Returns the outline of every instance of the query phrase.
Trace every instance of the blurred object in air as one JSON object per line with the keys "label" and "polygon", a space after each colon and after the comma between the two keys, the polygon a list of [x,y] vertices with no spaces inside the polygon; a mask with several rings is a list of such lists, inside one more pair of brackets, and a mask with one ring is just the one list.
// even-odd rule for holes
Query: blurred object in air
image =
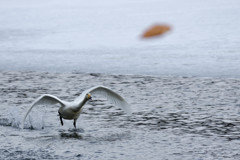
{"label": "blurred object in air", "polygon": [[172,28],[168,25],[153,25],[153,26],[146,30],[142,36],[142,38],[149,38],[158,36],[162,35],[171,29]]}

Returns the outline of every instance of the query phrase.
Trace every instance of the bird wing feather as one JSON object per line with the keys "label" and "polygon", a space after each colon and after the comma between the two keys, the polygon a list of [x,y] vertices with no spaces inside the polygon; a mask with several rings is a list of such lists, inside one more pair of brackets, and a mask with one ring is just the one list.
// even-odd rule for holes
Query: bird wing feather
{"label": "bird wing feather", "polygon": [[52,95],[46,94],[45,94],[41,96],[34,101],[31,106],[28,110],[23,119],[21,128],[25,127],[24,126],[24,123],[26,119],[26,118],[34,106],[47,104],[52,105],[50,104],[55,104],[60,103],[61,105],[65,105],[65,102],[61,100],[57,97]]}
{"label": "bird wing feather", "polygon": [[90,93],[92,95],[99,95],[104,97],[112,103],[117,106],[123,109],[127,114],[131,114],[131,110],[128,103],[125,101],[123,97],[122,97],[118,94],[112,90],[106,87],[102,86],[96,86],[94,87],[93,87],[84,91],[83,92],[75,101],[78,103],[80,103],[84,98],[87,93]]}

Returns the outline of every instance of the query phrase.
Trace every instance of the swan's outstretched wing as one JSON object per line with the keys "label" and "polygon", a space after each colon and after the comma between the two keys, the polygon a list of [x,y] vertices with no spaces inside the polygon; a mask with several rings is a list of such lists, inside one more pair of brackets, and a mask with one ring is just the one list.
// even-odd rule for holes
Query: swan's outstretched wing
{"label": "swan's outstretched wing", "polygon": [[131,110],[128,103],[125,101],[123,97],[122,97],[118,94],[112,90],[106,87],[102,86],[97,86],[93,87],[84,91],[77,99],[74,100],[78,103],[79,103],[83,100],[86,94],[89,93],[92,95],[100,95],[106,98],[115,105],[122,108],[126,113],[131,114]]}
{"label": "swan's outstretched wing", "polygon": [[59,104],[64,105],[65,102],[64,102],[55,96],[47,94],[45,94],[36,99],[28,110],[24,117],[22,122],[21,127],[22,128],[24,127],[24,123],[26,118],[34,106],[48,104],[52,104],[61,103]]}

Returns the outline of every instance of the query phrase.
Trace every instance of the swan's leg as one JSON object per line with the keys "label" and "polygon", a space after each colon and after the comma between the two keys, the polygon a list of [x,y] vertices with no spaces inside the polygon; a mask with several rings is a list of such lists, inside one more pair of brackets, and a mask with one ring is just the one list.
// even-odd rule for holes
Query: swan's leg
{"label": "swan's leg", "polygon": [[75,118],[73,124],[76,129],[76,120]]}
{"label": "swan's leg", "polygon": [[63,125],[63,121],[60,113],[58,111],[60,120],[62,127]]}

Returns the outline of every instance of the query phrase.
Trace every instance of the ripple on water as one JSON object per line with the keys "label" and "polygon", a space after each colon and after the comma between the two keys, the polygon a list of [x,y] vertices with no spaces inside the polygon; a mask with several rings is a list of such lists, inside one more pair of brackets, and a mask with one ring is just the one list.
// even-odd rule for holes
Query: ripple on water
{"label": "ripple on water", "polygon": [[[240,120],[239,116],[240,96],[240,80],[235,79],[173,77],[155,77],[110,75],[96,74],[55,74],[33,73],[11,73],[5,74],[1,73],[0,94],[1,97],[0,101],[2,112],[0,115],[1,136],[0,159],[70,159],[111,159],[110,157],[117,159],[139,159],[143,157],[147,159],[157,159],[160,157],[163,159],[193,159],[197,157],[201,159],[223,159],[224,156],[230,159],[239,159]],[[40,95],[44,93],[48,93],[56,95],[63,99],[72,100],[85,89],[90,87],[94,84],[100,84],[109,86],[116,91],[121,93],[131,105],[133,112],[132,116],[127,116],[124,112],[113,106],[104,99],[96,98],[84,107],[83,111],[77,123],[78,129],[73,129],[72,121],[64,121],[64,126],[61,126],[57,112],[58,106],[42,107],[36,107],[27,120],[24,131],[18,128],[22,118],[30,104]]]}

